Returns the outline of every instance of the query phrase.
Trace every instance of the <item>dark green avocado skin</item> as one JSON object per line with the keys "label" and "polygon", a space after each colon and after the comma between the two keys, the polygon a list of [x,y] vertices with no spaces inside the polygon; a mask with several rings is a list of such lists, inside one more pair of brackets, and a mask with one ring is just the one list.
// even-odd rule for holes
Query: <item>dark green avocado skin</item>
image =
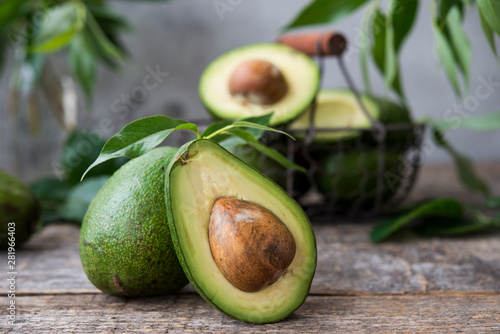
{"label": "dark green avocado skin", "polygon": [[40,213],[40,206],[38,200],[30,188],[19,180],[0,169],[0,249],[7,249],[9,246],[9,223],[15,223],[14,239],[15,247],[19,247],[23,243],[27,241],[36,228]]}
{"label": "dark green avocado skin", "polygon": [[178,261],[173,246],[167,222],[164,187],[165,187],[165,169],[177,149],[170,147],[159,147],[142,156],[132,160],[118,170],[101,189],[90,205],[83,222],[79,241],[80,255],[84,271],[91,282],[100,290],[111,295],[131,297],[161,295],[181,289],[188,282]]}
{"label": "dark green avocado skin", "polygon": [[[383,184],[382,200],[385,201],[394,195],[400,185],[400,180],[393,180],[390,182],[386,175],[399,175],[398,170],[399,170],[402,156],[397,152],[386,151],[385,154],[376,150],[363,152],[346,152],[342,153],[325,155],[317,158],[319,165],[319,171],[314,175],[320,192],[326,196],[328,200],[335,202],[336,206],[349,208],[353,207],[368,208],[372,207],[375,203],[377,195],[377,182],[380,180]],[[381,153],[384,154],[384,172],[382,179],[378,175],[378,167],[379,163],[378,158]]]}

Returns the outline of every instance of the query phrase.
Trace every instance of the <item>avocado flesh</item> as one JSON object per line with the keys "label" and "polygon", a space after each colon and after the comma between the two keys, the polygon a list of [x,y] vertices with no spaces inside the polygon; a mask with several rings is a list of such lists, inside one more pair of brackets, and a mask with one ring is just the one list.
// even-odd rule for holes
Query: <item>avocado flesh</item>
{"label": "avocado flesh", "polygon": [[[316,132],[314,142],[328,142],[347,139],[355,137],[360,133],[354,129],[365,128],[370,128],[371,122],[362,109],[353,93],[346,90],[323,90],[318,94],[314,122],[315,129],[326,129],[353,128],[353,130],[342,131]],[[289,130],[295,131],[300,130],[295,136],[304,138],[307,132],[303,131],[309,129],[310,125],[311,109],[309,109],[289,125]],[[379,109],[373,100],[367,96],[362,96],[362,101],[368,112],[374,119],[378,118],[380,113]]]}
{"label": "avocado flesh", "polygon": [[19,180],[0,169],[0,249],[7,249],[9,246],[9,232],[13,232],[11,228],[9,231],[9,223],[15,223],[15,245],[19,246],[23,243],[28,240],[31,235],[35,230],[40,214],[40,206],[38,200],[30,188]]}
{"label": "avocado flesh", "polygon": [[[263,43],[242,47],[231,51],[214,60],[205,70],[200,80],[199,89],[201,100],[215,118],[220,119],[232,120],[254,116],[258,116],[274,112],[269,124],[274,126],[291,121],[306,110],[313,99],[319,84],[319,70],[316,64],[304,54],[284,45],[269,43]],[[236,97],[231,95],[229,89],[229,80],[236,67],[245,61],[256,59],[268,61],[279,69],[288,85],[287,93],[276,103],[265,105],[249,103],[244,103]]]}
{"label": "avocado flesh", "polygon": [[[309,221],[299,205],[285,192],[272,181],[213,142],[206,140],[197,140],[181,150],[190,152],[187,158],[179,159],[172,164],[168,181],[167,203],[170,203],[169,222],[178,257],[190,282],[203,297],[216,308],[232,317],[246,322],[259,323],[275,322],[286,317],[301,305],[306,297],[316,268],[316,247],[314,234]],[[285,225],[293,236],[296,244],[296,255],[284,275],[273,284],[256,292],[245,292],[238,289],[228,282],[219,269],[212,256],[208,238],[208,226],[211,209],[217,198],[229,197],[252,202],[262,206],[274,213]]]}
{"label": "avocado flesh", "polygon": [[162,147],[153,150],[144,155],[130,161],[123,166],[105,183],[91,203],[83,221],[80,236],[80,255],[84,271],[91,282],[103,292],[113,295],[130,297],[160,295],[178,290],[187,284],[187,280],[177,259],[168,228],[164,194],[164,183],[166,167],[178,148]]}

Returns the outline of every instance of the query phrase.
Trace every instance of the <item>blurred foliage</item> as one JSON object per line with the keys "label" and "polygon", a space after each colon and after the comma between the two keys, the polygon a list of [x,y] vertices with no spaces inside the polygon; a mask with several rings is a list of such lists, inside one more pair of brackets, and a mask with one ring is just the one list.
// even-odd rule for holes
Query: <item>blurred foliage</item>
{"label": "blurred foliage", "polygon": [[84,181],[80,182],[83,173],[96,159],[106,142],[93,131],[81,130],[75,130],[68,137],[62,150],[61,159],[56,177],[44,178],[33,183],[31,187],[41,202],[42,212],[42,226],[57,221],[57,222],[66,221],[81,223],[88,206],[101,187],[113,173],[128,160],[124,158],[116,159],[103,163],[92,170]]}
{"label": "blurred foliage", "polygon": [[[72,78],[76,79],[84,94],[87,104],[91,104],[96,78],[97,65],[104,64],[116,72],[127,58],[127,52],[119,40],[120,34],[131,30],[131,26],[124,17],[111,8],[106,0],[3,0],[0,4],[0,72],[3,68],[10,48],[13,54],[13,65],[10,72],[9,85],[9,108],[14,114],[19,108],[19,100],[28,97],[31,123],[37,123],[38,103],[37,87],[42,92],[60,125],[69,132],[76,127],[76,108],[75,93]],[[64,56],[67,60],[72,77],[57,75],[50,64],[50,55],[66,49]],[[31,128],[36,130],[36,125]]]}
{"label": "blurred foliage", "polygon": [[[385,240],[395,233],[404,228],[409,228],[420,234],[431,236],[451,236],[489,231],[500,228],[500,214],[483,214],[484,208],[476,206],[466,206],[456,199],[450,198],[439,198],[414,205],[405,209],[400,210],[398,214],[376,225],[372,230],[370,234],[372,242],[377,243],[381,242]],[[498,200],[497,197],[486,202],[486,207],[488,207],[492,201]]]}
{"label": "blurred foliage", "polygon": [[369,55],[384,78],[387,89],[393,91],[404,101],[404,90],[401,84],[401,71],[398,58],[403,45],[415,23],[419,5],[430,6],[430,13],[433,36],[437,52],[446,74],[456,94],[460,96],[468,90],[469,80],[469,70],[472,53],[471,44],[463,28],[464,19],[467,13],[471,11],[472,6],[476,5],[484,35],[490,46],[494,55],[497,56],[495,41],[495,35],[500,36],[500,0],[434,0],[430,1],[408,0],[354,0],[313,0],[287,25],[286,29],[291,29],[305,26],[332,23],[349,16],[366,5],[365,15],[361,27],[360,44],[358,45],[365,86],[370,92],[370,85],[367,62]]}

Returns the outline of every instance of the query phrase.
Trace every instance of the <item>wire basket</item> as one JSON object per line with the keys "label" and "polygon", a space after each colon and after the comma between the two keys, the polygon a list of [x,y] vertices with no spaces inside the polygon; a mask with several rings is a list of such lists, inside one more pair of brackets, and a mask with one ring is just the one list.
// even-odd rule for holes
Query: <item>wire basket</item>
{"label": "wire basket", "polygon": [[[311,105],[310,128],[303,131],[287,130],[293,137],[305,139],[295,141],[288,139],[285,147],[281,148],[282,152],[286,152],[288,159],[307,168],[307,175],[301,175],[291,169],[287,170],[286,188],[289,193],[298,200],[309,216],[315,219],[329,219],[334,216],[353,218],[373,216],[394,209],[404,201],[412,188],[417,176],[421,160],[421,146],[426,126],[412,123],[384,124],[373,118],[367,110],[343,60],[343,54],[347,45],[346,39],[340,34],[333,32],[327,33],[312,33],[301,35],[289,35],[281,38],[277,41],[316,57],[320,70],[320,78],[322,82],[325,56],[333,56],[337,58],[340,71],[365,116],[370,120],[370,126],[366,128],[327,128],[315,129],[313,124],[317,105],[316,98]],[[313,139],[319,132],[334,134],[353,132],[353,139],[322,144],[314,143]]]}

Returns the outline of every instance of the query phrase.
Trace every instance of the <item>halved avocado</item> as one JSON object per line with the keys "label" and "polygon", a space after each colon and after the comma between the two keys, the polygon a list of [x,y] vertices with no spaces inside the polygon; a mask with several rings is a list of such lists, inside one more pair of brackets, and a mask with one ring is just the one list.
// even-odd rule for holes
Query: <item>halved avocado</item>
{"label": "halved avocado", "polygon": [[[371,127],[371,120],[364,112],[353,93],[348,90],[332,90],[321,90],[317,98],[317,106],[315,114],[314,125],[316,129],[339,129],[335,131],[316,132],[314,142],[331,142],[349,139],[356,137],[361,133],[355,129],[367,129]],[[391,101],[370,95],[362,94],[361,99],[367,111],[373,119],[377,120],[384,124],[401,123],[409,123],[411,120],[409,111],[405,108]],[[311,108],[305,113],[291,123],[290,122],[288,129],[295,133],[296,137],[305,137],[306,131],[310,126]],[[347,127],[346,131],[340,130]]]}
{"label": "halved avocado", "polygon": [[[316,248],[315,237],[309,220],[299,205],[283,190],[271,180],[212,141],[201,139],[187,144],[181,148],[169,167],[166,201],[170,229],[178,258],[188,279],[202,297],[217,309],[234,318],[251,323],[264,323],[275,322],[288,316],[302,304],[307,296],[316,267]],[[223,237],[217,238],[221,232]]]}
{"label": "halved avocado", "polygon": [[319,70],[317,66],[308,56],[285,45],[269,43],[251,45],[235,49],[219,57],[208,66],[202,75],[200,80],[199,89],[201,100],[210,112],[218,119],[232,120],[275,112],[269,124],[274,126],[291,121],[306,110],[316,94],[319,83]]}
{"label": "halved avocado", "polygon": [[79,243],[80,257],[84,271],[90,281],[100,290],[111,295],[131,297],[161,295],[179,290],[188,283],[174,251],[167,221],[164,192],[166,169],[178,148],[162,147],[152,150],[144,155],[130,161],[123,166],[105,183],[91,203],[82,224]]}

